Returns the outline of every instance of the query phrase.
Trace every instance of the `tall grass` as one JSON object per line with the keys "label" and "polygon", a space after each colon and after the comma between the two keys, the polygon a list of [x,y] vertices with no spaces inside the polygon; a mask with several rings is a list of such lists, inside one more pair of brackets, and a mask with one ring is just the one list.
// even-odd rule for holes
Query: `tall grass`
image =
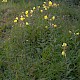
{"label": "tall grass", "polygon": [[[80,23],[79,25],[80,18],[79,11],[80,7],[71,7],[63,2],[56,2],[60,4],[59,5],[58,7],[51,7],[47,10],[44,10],[43,9],[42,5],[43,4],[42,1],[34,1],[27,3],[26,4],[23,0],[18,3],[11,3],[13,2],[5,3],[1,3],[1,7],[0,10],[1,14],[0,15],[1,21],[5,20],[5,24],[4,22],[1,22],[0,27],[0,80],[80,80],[80,62],[79,64],[80,58]],[[35,8],[37,9],[33,12],[32,16],[28,16],[30,17],[26,18],[26,21],[22,22],[19,19],[18,23],[15,23],[13,22],[16,16],[20,18],[21,15],[23,15],[22,12],[24,12],[27,10],[33,10],[31,9],[35,6],[36,8],[39,4],[41,7],[40,9]],[[50,19],[53,16],[55,16],[55,20],[49,21],[51,20],[45,20],[43,16],[48,15]],[[68,45],[66,47],[62,47],[62,44],[65,43]],[[62,52],[65,48],[65,52],[66,56],[62,54]],[[3,19],[3,18],[6,13],[8,14],[4,17],[6,18],[7,16],[7,19]],[[25,22],[28,21],[29,25],[26,25]],[[55,24],[58,26],[56,27],[55,27],[51,24]],[[43,10],[43,11],[43,13],[40,12],[40,10]],[[8,10],[8,11],[5,10],[9,9]],[[74,14],[73,12],[74,10]]]}

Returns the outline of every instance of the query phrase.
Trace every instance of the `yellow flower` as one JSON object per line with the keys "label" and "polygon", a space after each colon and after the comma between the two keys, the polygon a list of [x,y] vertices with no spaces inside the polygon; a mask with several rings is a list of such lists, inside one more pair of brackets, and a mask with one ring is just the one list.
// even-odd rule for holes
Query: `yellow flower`
{"label": "yellow flower", "polygon": [[37,6],[38,10],[40,7],[41,6]]}
{"label": "yellow flower", "polygon": [[45,28],[48,28],[48,26],[45,26]]}
{"label": "yellow flower", "polygon": [[7,2],[7,0],[3,0],[2,2]]}
{"label": "yellow flower", "polygon": [[26,19],[23,17],[20,18],[21,22],[22,21]]}
{"label": "yellow flower", "polygon": [[63,43],[62,46],[62,47],[66,47],[67,45],[67,43]]}
{"label": "yellow flower", "polygon": [[71,33],[73,32],[69,30],[70,35]]}
{"label": "yellow flower", "polygon": [[57,26],[56,24],[52,24],[52,25],[55,29]]}
{"label": "yellow flower", "polygon": [[49,8],[44,4],[43,3],[43,8],[46,10]]}
{"label": "yellow flower", "polygon": [[15,18],[14,23],[17,23],[17,20]]}
{"label": "yellow flower", "polygon": [[37,8],[33,7],[33,11],[34,10]]}
{"label": "yellow flower", "polygon": [[33,10],[30,10],[31,15],[33,12]]}
{"label": "yellow flower", "polygon": [[46,7],[45,3],[44,5],[43,3],[43,8]]}
{"label": "yellow flower", "polygon": [[59,6],[55,3],[52,5],[55,7]]}
{"label": "yellow flower", "polygon": [[55,29],[57,26],[55,23],[54,25]]}
{"label": "yellow flower", "polygon": [[53,15],[52,20],[55,20],[55,16],[54,17]]}
{"label": "yellow flower", "polygon": [[66,58],[66,52],[64,51],[62,51],[62,56],[65,56]]}
{"label": "yellow flower", "polygon": [[41,14],[43,11],[44,10],[40,10]]}
{"label": "yellow flower", "polygon": [[46,4],[46,2],[42,2],[45,4]]}
{"label": "yellow flower", "polygon": [[79,35],[80,33],[78,32],[77,31],[76,35]]}
{"label": "yellow flower", "polygon": [[29,25],[28,21],[27,23],[26,21],[26,25]]}
{"label": "yellow flower", "polygon": [[18,17],[14,18],[17,20],[18,20]]}
{"label": "yellow flower", "polygon": [[26,16],[27,17],[29,17],[27,13]]}
{"label": "yellow flower", "polygon": [[44,19],[48,19],[48,16],[46,15],[45,14]]}
{"label": "yellow flower", "polygon": [[47,7],[43,8],[46,10],[47,10]]}
{"label": "yellow flower", "polygon": [[24,12],[26,13],[24,14],[28,14],[28,10]]}
{"label": "yellow flower", "polygon": [[49,2],[49,6],[52,6],[52,2],[50,0]]}

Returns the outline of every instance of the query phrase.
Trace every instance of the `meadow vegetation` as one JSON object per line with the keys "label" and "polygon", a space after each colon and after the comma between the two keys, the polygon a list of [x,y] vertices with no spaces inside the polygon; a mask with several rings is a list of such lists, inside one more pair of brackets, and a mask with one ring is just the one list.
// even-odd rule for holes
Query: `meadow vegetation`
{"label": "meadow vegetation", "polygon": [[[2,1],[4,2],[0,1],[0,80],[80,80],[80,5],[68,1],[68,2],[64,0],[56,0],[52,1],[44,0],[8,0],[6,3],[5,0]],[[80,0],[76,0],[78,1]]]}

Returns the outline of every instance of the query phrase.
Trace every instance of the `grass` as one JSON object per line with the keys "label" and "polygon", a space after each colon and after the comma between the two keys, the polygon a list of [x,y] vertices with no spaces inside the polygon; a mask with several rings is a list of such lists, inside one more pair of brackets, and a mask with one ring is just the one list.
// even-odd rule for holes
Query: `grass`
{"label": "grass", "polygon": [[[49,7],[49,9],[45,10],[46,8],[44,9],[42,5],[43,5],[43,1],[34,1],[26,2],[22,0],[23,1],[17,2],[12,2],[10,1],[6,3],[0,3],[0,80],[80,80],[80,36],[80,13],[79,8],[80,10],[80,6],[71,5],[71,6],[64,2],[59,1],[55,1],[56,3],[56,5],[52,6],[52,4],[47,4],[49,3],[48,0],[46,4],[44,7]],[[30,17],[25,17],[25,11],[27,10],[29,11],[28,16]],[[14,21],[17,16],[19,21],[14,23]],[[44,15],[45,17],[47,14],[48,18],[44,19]],[[55,17],[52,21],[51,19],[54,15]],[[24,20],[20,20],[21,18],[25,18]],[[33,9],[34,6],[37,9]],[[43,10],[43,12],[40,12],[40,10]],[[27,22],[28,24],[25,23]],[[39,7],[40,5],[40,9]]]}

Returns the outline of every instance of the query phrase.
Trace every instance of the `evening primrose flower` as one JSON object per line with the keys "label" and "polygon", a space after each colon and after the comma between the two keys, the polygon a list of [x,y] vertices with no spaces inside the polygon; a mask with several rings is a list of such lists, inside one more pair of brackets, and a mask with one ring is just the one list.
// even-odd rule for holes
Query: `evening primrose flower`
{"label": "evening primrose flower", "polygon": [[76,35],[79,35],[80,33],[78,32],[77,31]]}
{"label": "evening primrose flower", "polygon": [[47,7],[43,8],[46,10],[47,10]]}
{"label": "evening primrose flower", "polygon": [[48,16],[46,15],[45,14],[44,19],[48,19]]}
{"label": "evening primrose flower", "polygon": [[58,27],[56,26],[58,25],[54,24],[54,28]]}
{"label": "evening primrose flower", "polygon": [[56,24],[52,24],[52,25],[55,29],[57,26]]}
{"label": "evening primrose flower", "polygon": [[49,6],[52,6],[52,2],[50,0],[49,2]]}
{"label": "evening primrose flower", "polygon": [[33,12],[33,10],[30,10],[31,15]]}
{"label": "evening primrose flower", "polygon": [[7,0],[3,0],[2,2],[7,2]]}
{"label": "evening primrose flower", "polygon": [[47,6],[44,4],[43,3],[43,7],[46,11],[47,10]]}
{"label": "evening primrose flower", "polygon": [[52,20],[55,20],[55,16],[54,17],[53,15]]}
{"label": "evening primrose flower", "polygon": [[37,8],[33,7],[33,11],[34,10]]}
{"label": "evening primrose flower", "polygon": [[46,4],[46,2],[42,2],[45,4]]}
{"label": "evening primrose flower", "polygon": [[62,56],[66,57],[66,52],[64,51],[62,51]]}
{"label": "evening primrose flower", "polygon": [[18,20],[18,17],[14,18],[17,20]]}
{"label": "evening primrose flower", "polygon": [[27,17],[29,17],[27,13],[26,16]]}
{"label": "evening primrose flower", "polygon": [[62,47],[66,47],[67,45],[67,43],[63,43],[62,46]]}
{"label": "evening primrose flower", "polygon": [[18,17],[16,17],[14,21],[14,23],[18,22]]}
{"label": "evening primrose flower", "polygon": [[21,21],[25,20],[25,19],[22,15],[20,19]]}
{"label": "evening primrose flower", "polygon": [[27,23],[26,21],[26,25],[29,25],[28,21]]}
{"label": "evening primrose flower", "polygon": [[45,26],[46,30],[48,27],[49,26]]}
{"label": "evening primrose flower", "polygon": [[24,14],[28,14],[28,10],[24,12],[26,13]]}
{"label": "evening primrose flower", "polygon": [[69,31],[70,35],[72,32],[70,29]]}
{"label": "evening primrose flower", "polygon": [[43,6],[43,8],[47,6],[45,4],[41,5]]}
{"label": "evening primrose flower", "polygon": [[55,7],[59,6],[55,3],[52,5]]}
{"label": "evening primrose flower", "polygon": [[38,10],[40,7],[41,6],[37,6]]}
{"label": "evening primrose flower", "polygon": [[40,10],[41,14],[43,11],[44,10]]}
{"label": "evening primrose flower", "polygon": [[14,23],[17,23],[17,20],[15,18]]}
{"label": "evening primrose flower", "polygon": [[22,21],[26,18],[22,18],[21,16],[20,20]]}

